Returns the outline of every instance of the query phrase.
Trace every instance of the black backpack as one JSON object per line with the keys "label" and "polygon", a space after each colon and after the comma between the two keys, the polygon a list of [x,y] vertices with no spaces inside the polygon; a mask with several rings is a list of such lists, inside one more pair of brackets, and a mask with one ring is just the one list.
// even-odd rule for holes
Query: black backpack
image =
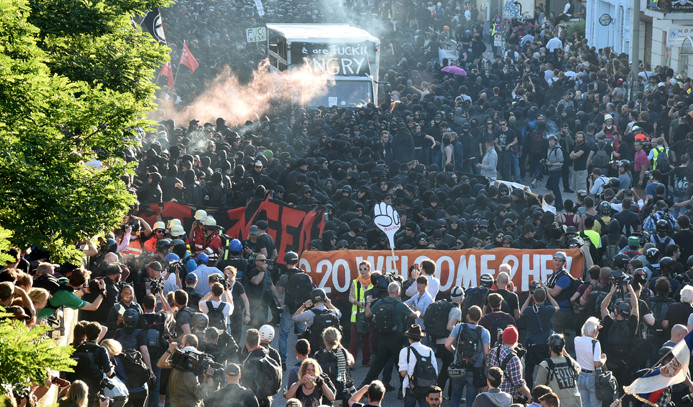
{"label": "black backpack", "polygon": [[415,398],[419,398],[426,397],[429,388],[437,383],[437,374],[435,368],[433,367],[432,360],[435,357],[432,350],[430,352],[428,356],[421,355],[410,345],[408,349],[407,361],[409,361],[412,353],[415,355],[416,361],[413,374],[409,379],[409,386]]}
{"label": "black backpack", "polygon": [[165,351],[167,349],[168,343],[164,337],[164,333],[167,331],[166,322],[166,317],[160,314],[143,314],[142,316],[145,320],[146,327],[144,331],[146,344],[151,360],[158,360]]}
{"label": "black backpack", "polygon": [[458,332],[456,342],[455,365],[468,369],[473,368],[476,360],[483,350],[483,347],[481,341],[481,328],[478,327],[474,329],[469,328],[466,323],[462,323]]}
{"label": "black backpack", "polygon": [[328,309],[318,309],[312,308],[311,311],[315,314],[312,325],[310,327],[310,339],[311,349],[318,351],[324,347],[322,336],[322,334],[326,328],[333,327],[337,329],[341,332],[341,327],[339,319],[335,313]]}
{"label": "black backpack", "polygon": [[648,336],[666,337],[666,329],[662,327],[662,322],[664,319],[670,305],[675,302],[672,298],[668,297],[663,298],[654,296],[647,299],[647,304],[652,311],[655,322],[653,326],[648,328]]}
{"label": "black backpack", "polygon": [[97,361],[97,352],[100,347],[99,345],[87,343],[83,343],[77,347],[71,356],[77,363],[73,368],[74,372],[66,374],[66,378],[71,381],[78,380],[83,380],[88,384],[101,381],[102,375],[101,368]]}
{"label": "black backpack", "polygon": [[130,389],[143,386],[149,379],[150,375],[141,353],[137,350],[133,349],[123,349],[122,353],[118,356],[120,361],[123,363],[123,367],[127,376],[124,381],[125,385]]}
{"label": "black backpack", "polygon": [[[559,389],[572,389],[576,388],[576,382],[578,373],[575,369],[574,365],[568,356],[564,356],[565,361],[556,364],[550,357],[546,359],[548,366],[548,382],[550,382],[554,376],[555,378],[558,385]],[[562,375],[556,375],[556,369],[559,368],[563,371],[569,370],[572,374],[570,375],[560,374]]]}
{"label": "black backpack", "polygon": [[143,329],[139,329],[119,328],[114,335],[122,346],[123,350],[130,349],[138,349],[137,341],[137,337],[142,330]]}
{"label": "black backpack", "polygon": [[489,330],[490,336],[490,345],[493,346],[498,342],[498,338],[509,324],[506,317],[505,313],[501,315],[488,314],[490,321],[490,326]]}
{"label": "black backpack", "polygon": [[606,151],[607,142],[597,142],[597,150],[593,156],[591,163],[593,167],[606,168],[609,163],[609,156]]}
{"label": "black backpack", "polygon": [[558,281],[564,274],[570,278],[571,282],[569,286],[561,291],[555,298],[556,302],[560,301],[569,300],[577,290],[582,283],[580,279],[575,278],[566,270],[563,268],[554,281],[554,283]]}
{"label": "black backpack", "polygon": [[207,300],[206,303],[208,310],[207,315],[209,319],[209,326],[214,327],[223,331],[226,331],[226,317],[224,314],[224,309],[227,303],[223,301],[221,301],[218,307],[214,308],[211,300]]}
{"label": "black backpack", "polygon": [[304,272],[291,272],[287,278],[285,289],[285,303],[288,309],[291,314],[295,313],[298,309],[304,303],[310,298],[310,294],[313,288],[311,277]]}
{"label": "black backpack", "polygon": [[344,352],[346,352],[342,349],[333,350],[323,349],[316,353],[314,357],[319,364],[324,374],[328,376],[336,388],[338,397],[340,392],[342,393],[353,385],[353,381],[348,368],[343,372],[339,370],[339,362],[338,355],[335,353],[338,351],[343,353],[345,360],[348,358]]}
{"label": "black backpack", "polygon": [[475,305],[483,308],[490,290],[489,288],[479,286],[471,289],[467,291],[467,295],[464,301],[463,306],[463,310],[466,311],[470,308]]}
{"label": "black backpack", "polygon": [[257,376],[250,379],[254,387],[250,389],[253,390],[259,400],[274,396],[281,390],[282,380],[282,366],[266,352],[261,358],[255,358],[250,362],[257,365]]}
{"label": "black backpack", "polygon": [[396,314],[395,311],[397,303],[398,302],[388,301],[384,299],[379,301],[376,306],[372,311],[373,315],[373,327],[376,332],[383,333],[392,333],[397,332]]}
{"label": "black backpack", "polygon": [[607,334],[607,350],[623,355],[629,353],[629,348],[632,344],[633,335],[632,334],[629,325],[629,319],[623,320],[613,320]]}
{"label": "black backpack", "polygon": [[449,311],[455,306],[451,302],[444,300],[440,300],[429,305],[426,310],[424,316],[424,324],[428,333],[432,338],[439,339],[446,338],[449,334],[447,328]]}

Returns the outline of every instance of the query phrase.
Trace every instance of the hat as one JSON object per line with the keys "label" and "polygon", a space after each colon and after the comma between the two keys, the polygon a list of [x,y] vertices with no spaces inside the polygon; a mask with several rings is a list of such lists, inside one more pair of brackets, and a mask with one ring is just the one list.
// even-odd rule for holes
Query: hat
{"label": "hat", "polygon": [[263,231],[268,229],[268,225],[267,221],[263,220],[260,220],[256,222],[256,224],[259,230],[263,230]]}
{"label": "hat", "polygon": [[365,237],[361,236],[357,236],[354,240],[354,245],[358,245],[359,246],[363,245],[367,245],[367,241]]}
{"label": "hat", "polygon": [[565,252],[561,251],[557,251],[554,255],[554,259],[559,259],[564,261],[568,260],[567,259]]}
{"label": "hat", "polygon": [[173,253],[168,253],[164,259],[165,261],[170,263],[171,262],[175,261],[180,260],[180,258],[177,254]]}
{"label": "hat", "polygon": [[461,300],[465,296],[465,292],[464,289],[458,286],[454,286],[456,287],[453,287],[450,293],[451,299],[453,301]]}
{"label": "hat", "polygon": [[480,281],[482,285],[492,285],[494,281],[493,277],[489,274],[487,273],[480,275]]}
{"label": "hat", "polygon": [[152,230],[163,229],[165,229],[165,223],[161,221],[156,221],[158,222],[155,222],[152,228]]}
{"label": "hat", "polygon": [[158,261],[154,261],[150,263],[149,263],[147,267],[159,272],[163,271],[162,270],[162,265]]}
{"label": "hat", "polygon": [[197,282],[197,276],[193,273],[188,273],[185,278],[185,282],[191,284]]}
{"label": "hat", "polygon": [[548,136],[548,140],[552,140],[553,139],[555,141],[557,141],[557,136],[554,134],[552,134]]}
{"label": "hat", "polygon": [[611,114],[607,114],[604,116],[604,120],[611,120],[609,119],[613,120],[613,116]]}
{"label": "hat", "polygon": [[513,344],[517,343],[519,335],[518,331],[513,325],[509,326],[503,331],[502,338],[503,343],[509,344]]}
{"label": "hat", "polygon": [[238,376],[241,372],[239,365],[235,363],[230,363],[226,366],[225,371],[226,375],[234,376]]}
{"label": "hat", "polygon": [[204,220],[207,216],[207,214],[205,210],[197,210],[195,213],[194,218],[199,221],[200,221]]}
{"label": "hat", "polygon": [[198,262],[207,263],[209,262],[209,256],[206,255],[208,254],[203,253],[199,253],[196,259]]}
{"label": "hat", "polygon": [[214,218],[214,217],[208,215],[205,218],[202,222],[204,226],[216,227],[217,225],[216,221]]}
{"label": "hat", "polygon": [[405,336],[412,339],[417,340],[419,340],[426,335],[422,330],[420,325],[416,324],[412,324],[409,328],[405,333]]}
{"label": "hat", "polygon": [[172,237],[179,237],[185,235],[185,231],[183,227],[179,225],[173,225],[170,232]]}
{"label": "hat", "polygon": [[249,235],[257,235],[258,233],[258,226],[256,225],[252,225],[249,229]]}
{"label": "hat", "polygon": [[640,243],[640,241],[639,236],[638,236],[633,235],[628,237],[628,246],[631,247],[635,247],[635,248],[639,247]]}
{"label": "hat", "polygon": [[263,167],[263,164],[261,160],[256,160],[254,164],[254,166],[256,166]]}
{"label": "hat", "polygon": [[139,317],[139,312],[135,309],[131,308],[126,310],[125,311],[123,315],[123,324],[127,327],[133,327],[137,324]]}

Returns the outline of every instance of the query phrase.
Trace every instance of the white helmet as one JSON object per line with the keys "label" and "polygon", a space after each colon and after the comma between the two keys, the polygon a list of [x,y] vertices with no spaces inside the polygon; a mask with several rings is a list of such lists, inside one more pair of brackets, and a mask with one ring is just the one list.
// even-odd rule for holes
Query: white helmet
{"label": "white helmet", "polygon": [[168,228],[172,228],[175,225],[182,225],[181,221],[179,219],[173,218],[168,221]]}
{"label": "white helmet", "polygon": [[264,342],[271,342],[273,339],[275,335],[275,331],[273,327],[269,325],[262,325],[259,330],[260,336],[260,340]]}
{"label": "white helmet", "polygon": [[217,226],[216,220],[211,216],[206,216],[204,220],[202,222],[204,226]]}
{"label": "white helmet", "polygon": [[185,235],[185,231],[183,227],[180,225],[173,225],[170,230],[171,236],[175,237],[179,237]]}
{"label": "white helmet", "polygon": [[166,228],[166,226],[164,222],[162,221],[159,221],[155,222],[152,228],[152,230],[163,229],[165,230]]}
{"label": "white helmet", "polygon": [[195,213],[194,217],[197,221],[201,221],[205,219],[207,216],[207,214],[205,210],[197,210]]}

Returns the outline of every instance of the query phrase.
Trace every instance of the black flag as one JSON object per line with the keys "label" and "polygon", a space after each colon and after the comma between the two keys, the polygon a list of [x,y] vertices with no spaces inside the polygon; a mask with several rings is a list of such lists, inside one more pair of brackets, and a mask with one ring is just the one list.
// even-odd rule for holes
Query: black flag
{"label": "black flag", "polygon": [[162,44],[166,44],[166,39],[164,31],[163,22],[158,8],[154,8],[146,15],[141,24],[142,30],[147,32],[151,34],[154,39],[162,43]]}

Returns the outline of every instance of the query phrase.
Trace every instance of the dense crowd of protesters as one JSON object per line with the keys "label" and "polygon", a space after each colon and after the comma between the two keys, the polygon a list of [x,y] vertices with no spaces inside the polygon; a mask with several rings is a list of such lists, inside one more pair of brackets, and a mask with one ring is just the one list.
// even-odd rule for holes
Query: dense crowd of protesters
{"label": "dense crowd of protesters", "polygon": [[[458,2],[421,3],[353,1],[345,11],[381,23],[383,97],[379,106],[308,109],[273,102],[260,119],[237,126],[224,121],[177,123],[166,119],[125,156],[138,163],[135,177],[123,177],[140,202],[122,224],[98,243],[85,241],[83,265],[54,265],[46,251],[14,249],[0,276],[0,305],[28,324],[55,323],[57,310],[65,307],[80,310],[73,337],[75,372],[65,374],[63,405],[81,407],[95,403],[132,406],[271,405],[273,397],[283,393],[291,406],[317,406],[323,404],[380,405],[386,392],[396,390],[404,405],[492,405],[591,406],[619,404],[620,386],[607,398],[594,384],[607,369],[623,387],[636,377],[635,372],[656,362],[693,328],[693,248],[690,229],[693,96],[690,79],[662,66],[630,74],[626,56],[590,47],[580,33],[571,33],[563,18],[550,19],[539,8],[533,18],[505,22],[503,47],[486,59],[488,28],[474,5]],[[321,238],[310,242],[309,251],[390,249],[371,217],[375,203],[385,202],[397,208],[403,226],[394,238],[396,249],[556,249],[551,278],[531,283],[530,293],[515,293],[507,264],[494,276],[482,274],[479,286],[440,292],[435,263],[426,260],[397,276],[377,270],[364,261],[350,287],[349,303],[337,304],[297,266],[300,253],[279,253],[264,220],[255,221],[246,240],[226,239],[206,210],[235,208],[269,196],[276,202],[299,208],[324,210],[326,223]],[[264,53],[227,26],[273,22],[332,22],[338,11],[315,2],[270,2],[262,19],[253,4],[181,2],[163,12],[171,44],[186,39],[201,61],[199,72],[182,74],[175,90],[163,89],[160,95],[185,106],[226,64],[243,80],[248,80]],[[198,208],[191,228],[176,219],[150,224],[138,215],[140,207],[174,200]],[[582,281],[566,272],[566,248],[581,248],[586,259]],[[667,389],[664,399],[678,405],[693,386],[689,381]],[[365,381],[356,387],[349,371],[360,366],[368,369]],[[288,338],[297,334],[295,366],[288,366]],[[465,68],[467,76],[453,76],[440,71],[447,63]],[[441,58],[440,49],[454,41],[458,59]],[[534,191],[543,182],[551,192],[540,195]],[[278,350],[270,346],[278,328]]]}

